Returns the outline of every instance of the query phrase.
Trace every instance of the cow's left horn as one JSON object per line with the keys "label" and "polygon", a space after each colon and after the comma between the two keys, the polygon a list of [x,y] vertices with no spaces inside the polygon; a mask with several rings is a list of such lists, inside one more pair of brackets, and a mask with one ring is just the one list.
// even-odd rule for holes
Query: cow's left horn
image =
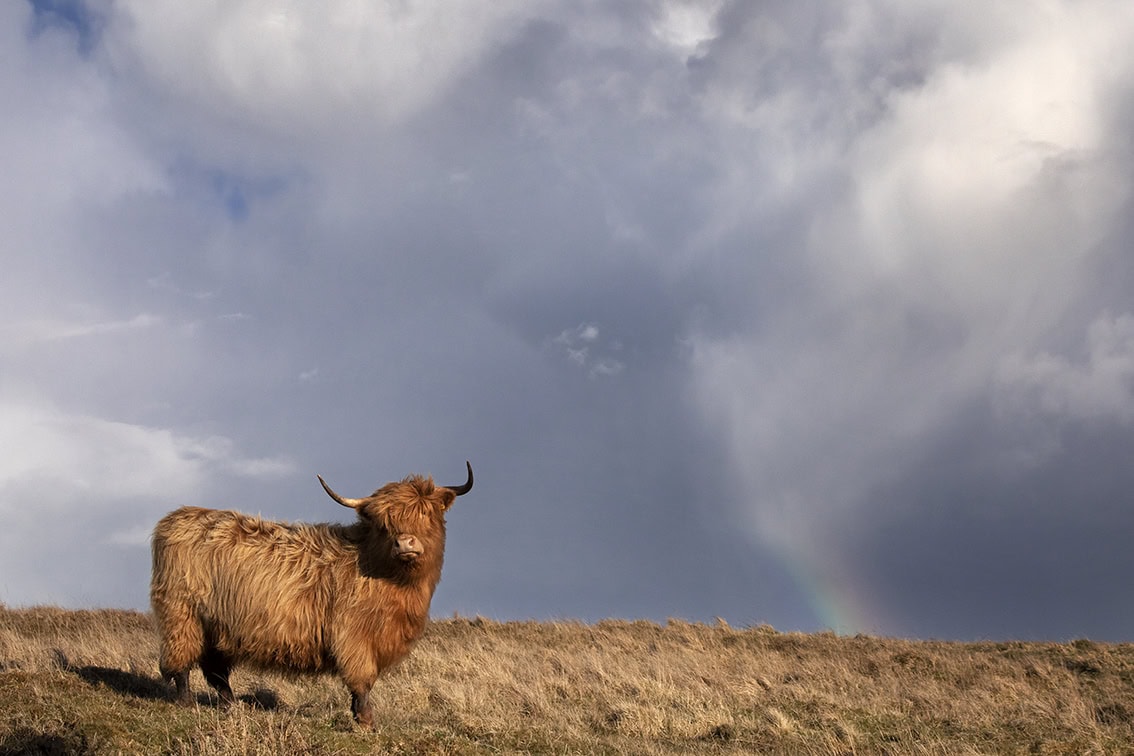
{"label": "cow's left horn", "polygon": [[365,503],[367,499],[355,499],[342,497],[329,487],[329,485],[323,480],[321,476],[317,476],[323,488],[332,499],[342,505],[356,509]]}
{"label": "cow's left horn", "polygon": [[446,486],[458,496],[462,495],[469,492],[473,485],[473,473],[470,462],[466,461],[467,471],[467,482],[460,486]]}

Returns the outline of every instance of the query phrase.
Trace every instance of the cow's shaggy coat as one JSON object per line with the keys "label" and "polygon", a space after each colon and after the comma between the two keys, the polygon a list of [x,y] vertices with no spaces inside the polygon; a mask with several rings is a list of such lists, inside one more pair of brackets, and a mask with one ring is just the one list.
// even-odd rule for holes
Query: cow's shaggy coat
{"label": "cow's shaggy coat", "polygon": [[234,663],[303,672],[336,671],[351,692],[354,717],[364,727],[373,726],[368,694],[379,675],[406,655],[424,629],[433,592],[441,574],[445,541],[445,513],[456,497],[472,487],[471,465],[467,483],[459,487],[437,487],[431,478],[414,476],[386,485],[365,499],[343,499],[323,484],[334,500],[356,509],[360,519],[352,525],[276,523],[236,512],[190,507],[180,508],[160,520],[153,533],[151,600],[161,636],[160,669],[164,679],[173,679],[180,702],[191,701],[187,675],[193,663],[199,664],[206,679],[226,705],[234,699],[228,677]]}

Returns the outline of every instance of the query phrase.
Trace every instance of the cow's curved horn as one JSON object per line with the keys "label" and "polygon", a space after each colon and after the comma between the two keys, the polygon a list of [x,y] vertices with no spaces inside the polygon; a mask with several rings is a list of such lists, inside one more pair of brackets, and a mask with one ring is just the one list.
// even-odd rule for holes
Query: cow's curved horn
{"label": "cow's curved horn", "polygon": [[466,461],[467,471],[467,481],[463,485],[457,486],[446,486],[458,496],[462,495],[469,492],[473,485],[473,473],[470,462]]}
{"label": "cow's curved horn", "polygon": [[331,498],[342,505],[356,509],[365,503],[367,499],[360,499],[344,498],[339,495],[323,480],[321,476],[317,476],[319,481],[324,489]]}

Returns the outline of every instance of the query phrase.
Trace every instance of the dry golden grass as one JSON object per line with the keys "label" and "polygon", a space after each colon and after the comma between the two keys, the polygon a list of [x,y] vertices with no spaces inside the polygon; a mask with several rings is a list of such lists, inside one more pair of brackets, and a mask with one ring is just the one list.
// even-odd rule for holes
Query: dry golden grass
{"label": "dry golden grass", "polygon": [[743,629],[678,622],[506,623],[458,618],[434,622],[409,660],[375,686],[375,733],[356,732],[349,717],[347,692],[334,677],[289,677],[237,668],[232,684],[242,704],[222,711],[196,671],[192,679],[198,706],[178,708],[157,676],[157,645],[148,614],[110,610],[0,609],[0,753],[350,754],[357,753],[539,753],[1004,754],[1134,754],[1134,645],[1092,643],[953,643],[777,632],[765,626]]}

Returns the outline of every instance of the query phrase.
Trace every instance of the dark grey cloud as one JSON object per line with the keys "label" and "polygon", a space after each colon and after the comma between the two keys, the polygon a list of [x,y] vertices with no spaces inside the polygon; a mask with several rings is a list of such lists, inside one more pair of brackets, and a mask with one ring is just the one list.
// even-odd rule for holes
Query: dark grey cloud
{"label": "dark grey cloud", "polygon": [[1127,429],[1069,424],[1047,430],[1042,451],[1027,457],[1005,454],[1030,439],[1011,439],[1012,434],[1032,436],[1039,431],[1025,423],[1003,423],[988,406],[972,408],[943,432],[925,462],[873,493],[889,505],[880,518],[846,535],[859,555],[864,582],[886,586],[893,606],[918,605],[922,610],[895,619],[895,632],[922,637],[981,638],[1070,638],[1125,639],[1132,616],[1129,590],[1120,577],[1132,567],[1123,536],[1132,524],[1127,502],[1133,482],[1127,461],[1134,449]]}
{"label": "dark grey cloud", "polygon": [[[1,11],[4,98],[21,106],[0,128],[10,167],[0,185],[3,248],[12,292],[0,312],[0,511],[7,526],[0,601],[145,605],[148,525],[177,503],[230,506],[292,520],[346,519],[314,483],[317,471],[351,494],[416,471],[453,479],[471,459],[478,487],[452,514],[447,569],[433,609],[507,617],[671,616],[948,637],[1124,637],[1122,533],[1134,394],[1129,208],[1130,17],[1107,3],[1053,4],[1037,14],[970,8],[687,1],[597,4],[453,3],[442,16],[415,5],[398,21],[384,3],[369,5],[348,27],[298,5],[209,8],[127,0],[115,3],[13,4]],[[52,569],[26,575],[33,511],[53,524]]]}

